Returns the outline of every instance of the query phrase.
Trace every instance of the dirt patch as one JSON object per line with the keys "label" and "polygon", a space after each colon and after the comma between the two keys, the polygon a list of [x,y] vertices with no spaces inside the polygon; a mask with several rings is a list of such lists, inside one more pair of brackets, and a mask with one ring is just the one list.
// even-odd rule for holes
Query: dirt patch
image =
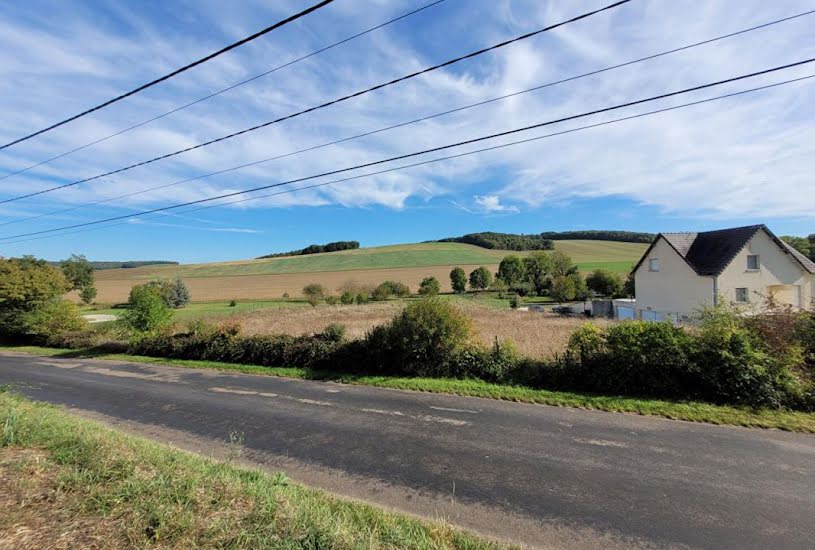
{"label": "dirt patch", "polygon": [[48,460],[48,455],[44,450],[31,449],[7,448],[0,450],[0,549],[36,550],[45,549],[72,549],[77,548],[90,549],[103,548],[108,549],[125,548],[126,544],[114,534],[115,520],[96,516],[86,516],[70,511],[70,496],[60,490],[59,478],[60,472],[58,467]]}

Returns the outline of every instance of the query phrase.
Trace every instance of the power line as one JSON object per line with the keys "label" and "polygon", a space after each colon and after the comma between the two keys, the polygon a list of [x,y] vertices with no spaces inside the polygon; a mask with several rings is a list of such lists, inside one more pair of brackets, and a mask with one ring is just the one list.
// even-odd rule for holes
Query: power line
{"label": "power line", "polygon": [[678,47],[625,62],[521,90],[411,120],[313,146],[212,172],[133,192],[122,195],[24,218],[3,222],[0,226],[15,224],[51,216],[111,202],[117,200],[206,178],[277,160],[299,154],[316,150],[414,124],[516,96],[603,73],[609,71],[705,45],[815,13],[815,9],[705,40]]}
{"label": "power line", "polygon": [[341,40],[256,75],[170,110],[101,138],[97,139],[63,153],[41,161],[16,171],[0,176],[1,180],[26,172],[77,152],[153,122],[239,87],[271,74],[277,71],[290,66],[360,37],[404,19],[443,2],[447,0],[437,0],[425,5]]}
{"label": "power line", "polygon": [[[549,138],[645,117],[743,95],[815,78],[815,73],[805,76],[695,101],[583,126],[525,139],[428,160],[339,179],[287,190],[215,204],[199,207],[177,213],[178,216],[208,209],[220,207],[291,193],[322,187],[339,183],[430,164],[527,143],[534,142]],[[70,235],[90,231],[101,230],[129,224],[129,220],[101,226],[91,227],[63,233],[56,235],[52,234],[7,242],[3,244],[14,244]]]}
{"label": "power line", "polygon": [[618,7],[632,0],[620,0],[614,3],[569,19],[470,53],[447,61],[368,88],[283,117],[272,120],[217,138],[183,149],[88,178],[15,197],[8,199],[0,200],[0,204],[6,203],[44,194],[126,171],[172,157],[216,143],[220,142],[308,113],[334,105],[430,72],[488,52],[589,17],[596,14]]}
{"label": "power line", "polygon": [[0,151],[49,131],[101,109],[153,86],[217,57],[242,45],[252,41],[272,31],[307,15],[335,1],[333,0],[322,0],[322,1],[306,9],[227,46],[204,57],[177,69],[167,74],[82,112],[62,120],[47,127],[0,146]]}
{"label": "power line", "polygon": [[119,216],[61,227],[19,234],[0,238],[0,240],[7,240],[88,226],[141,216],[209,202],[216,200],[301,182],[375,166],[461,146],[510,135],[560,123],[587,117],[689,93],[784,70],[815,62],[815,57],[755,72],[641,99],[547,121],[467,140],[383,159],[345,168],[333,170],[314,175],[216,196]]}

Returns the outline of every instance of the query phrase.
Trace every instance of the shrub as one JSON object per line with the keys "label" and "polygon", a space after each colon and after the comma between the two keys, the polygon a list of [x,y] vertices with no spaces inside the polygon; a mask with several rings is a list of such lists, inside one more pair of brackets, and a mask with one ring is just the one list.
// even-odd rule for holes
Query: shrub
{"label": "shrub", "polygon": [[564,302],[574,300],[577,294],[575,283],[573,278],[566,276],[558,276],[553,279],[550,290],[550,295],[556,302]]}
{"label": "shrub", "polygon": [[454,267],[450,274],[451,284],[453,292],[458,293],[462,293],[466,291],[467,277],[465,271],[460,267]]}
{"label": "shrub", "polygon": [[302,290],[303,296],[305,296],[309,304],[315,307],[323,299],[326,294],[326,290],[324,286],[320,284],[316,283],[312,283],[305,286]]}
{"label": "shrub", "polygon": [[327,339],[333,342],[341,342],[345,340],[346,328],[343,324],[332,323],[324,328],[321,334]]}
{"label": "shrub", "polygon": [[410,296],[411,292],[409,286],[404,283],[400,281],[385,281],[390,287],[392,294],[399,298],[404,298]]}
{"label": "shrub", "polygon": [[480,266],[471,272],[469,278],[470,287],[476,290],[484,290],[488,288],[492,282],[493,277],[491,272],[485,266]]}
{"label": "shrub", "polygon": [[426,298],[409,305],[387,325],[375,329],[369,333],[366,339],[376,369],[416,376],[449,376],[453,374],[454,357],[469,345],[473,331],[470,319],[450,303],[436,298]]}
{"label": "shrub", "polygon": [[509,304],[511,309],[517,309],[520,305],[521,302],[518,294],[512,294],[509,300]]}
{"label": "shrub", "polygon": [[236,307],[237,305],[237,304],[236,300],[231,300],[228,305],[230,307]]}
{"label": "shrub", "polygon": [[534,295],[535,291],[534,286],[530,283],[518,283],[509,288],[510,291],[522,297]]}
{"label": "shrub", "polygon": [[22,257],[24,258],[0,259],[0,335],[17,336],[27,333],[25,318],[38,308],[51,301],[59,298],[71,288],[63,273],[43,260],[37,260],[32,257]]}
{"label": "shrub", "polygon": [[356,296],[352,291],[346,291],[341,294],[340,299],[340,303],[347,305],[354,304]]}
{"label": "shrub", "polygon": [[432,276],[423,279],[420,284],[419,289],[419,294],[425,296],[433,296],[437,295],[440,291],[440,285],[438,279]]}
{"label": "shrub", "polygon": [[130,292],[128,304],[129,306],[120,317],[120,321],[126,329],[139,333],[148,333],[156,331],[167,324],[172,316],[172,312],[166,303],[157,285],[147,284],[133,287]]}
{"label": "shrub", "polygon": [[190,300],[190,294],[185,284],[181,278],[177,278],[173,281],[160,279],[149,282],[147,285],[154,287],[158,290],[159,294],[169,308],[176,309],[182,308],[188,304]]}
{"label": "shrub", "polygon": [[377,286],[371,294],[371,299],[375,301],[386,301],[392,295],[392,291],[390,285],[386,282]]}
{"label": "shrub", "polygon": [[325,302],[329,305],[337,305],[339,302],[339,298],[335,296],[331,295],[330,295],[325,298]]}
{"label": "shrub", "polygon": [[290,296],[288,292],[284,292],[282,295],[282,298],[287,300],[291,297]]}
{"label": "shrub", "polygon": [[358,293],[355,297],[355,302],[357,305],[361,305],[365,304],[369,302],[369,298],[368,294],[362,293]]}
{"label": "shrub", "polygon": [[44,303],[26,315],[25,320],[26,332],[41,342],[45,342],[49,337],[56,337],[71,332],[80,332],[87,329],[87,324],[80,314],[79,310],[76,305],[66,300],[56,298]]}
{"label": "shrub", "polygon": [[520,361],[518,352],[512,341],[499,342],[496,338],[493,346],[489,349],[471,346],[464,347],[457,353],[451,366],[449,376],[460,378],[475,378],[494,383],[504,383],[510,380]]}

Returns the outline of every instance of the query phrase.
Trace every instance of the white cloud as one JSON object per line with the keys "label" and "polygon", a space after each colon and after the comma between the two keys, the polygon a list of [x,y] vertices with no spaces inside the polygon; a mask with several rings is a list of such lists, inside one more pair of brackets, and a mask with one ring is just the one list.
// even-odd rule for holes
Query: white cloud
{"label": "white cloud", "polygon": [[514,206],[508,206],[500,203],[500,198],[496,195],[487,195],[483,196],[474,196],[474,203],[482,210],[489,213],[498,213],[519,212],[518,208]]}

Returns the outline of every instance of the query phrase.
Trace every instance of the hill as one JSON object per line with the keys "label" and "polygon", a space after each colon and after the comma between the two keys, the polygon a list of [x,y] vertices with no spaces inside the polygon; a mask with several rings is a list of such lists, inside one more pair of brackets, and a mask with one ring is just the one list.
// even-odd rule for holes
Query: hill
{"label": "hill", "polygon": [[[421,279],[430,275],[437,276],[445,289],[449,284],[449,270],[458,264],[468,270],[484,264],[494,270],[506,254],[526,255],[531,252],[488,249],[466,244],[435,242],[366,248],[308,255],[204,264],[146,266],[133,269],[108,270],[97,273],[98,302],[117,302],[126,300],[130,287],[156,277],[170,278],[179,276],[185,279],[195,301],[214,300],[278,298],[285,292],[297,296],[305,284],[315,281],[334,289],[349,280],[365,283],[378,283],[386,279],[401,280],[415,289]],[[618,272],[627,272],[646,249],[646,244],[635,243],[572,240],[555,242],[555,248],[570,255],[583,272],[601,267]]]}
{"label": "hill", "polygon": [[274,253],[261,256],[257,259],[262,259],[279,257],[305,255],[356,249],[360,248],[360,243],[356,241],[340,241],[336,242],[331,242],[323,245],[313,244],[305,248],[281,253]]}

